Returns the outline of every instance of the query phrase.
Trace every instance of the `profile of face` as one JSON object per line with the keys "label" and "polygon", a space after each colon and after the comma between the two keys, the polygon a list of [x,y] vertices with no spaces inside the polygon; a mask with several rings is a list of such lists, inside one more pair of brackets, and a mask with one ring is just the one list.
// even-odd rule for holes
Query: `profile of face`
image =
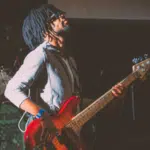
{"label": "profile of face", "polygon": [[52,31],[48,33],[47,31],[44,35],[44,40],[50,42],[53,46],[61,48],[64,47],[66,36],[68,34],[66,34],[70,27],[69,26],[68,19],[66,18],[64,13],[57,13],[53,15],[48,22],[48,26],[50,27],[50,31]]}
{"label": "profile of face", "polygon": [[61,14],[57,17],[54,16],[51,20],[50,24],[54,32],[59,35],[68,31],[69,27],[68,19],[65,17],[65,14]]}

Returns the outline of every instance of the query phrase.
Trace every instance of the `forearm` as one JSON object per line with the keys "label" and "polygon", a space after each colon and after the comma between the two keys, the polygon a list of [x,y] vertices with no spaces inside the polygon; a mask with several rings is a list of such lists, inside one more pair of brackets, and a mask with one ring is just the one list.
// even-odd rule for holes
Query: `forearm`
{"label": "forearm", "polygon": [[37,116],[37,114],[41,108],[41,107],[36,104],[28,98],[26,99],[21,103],[19,108],[35,116],[36,114]]}

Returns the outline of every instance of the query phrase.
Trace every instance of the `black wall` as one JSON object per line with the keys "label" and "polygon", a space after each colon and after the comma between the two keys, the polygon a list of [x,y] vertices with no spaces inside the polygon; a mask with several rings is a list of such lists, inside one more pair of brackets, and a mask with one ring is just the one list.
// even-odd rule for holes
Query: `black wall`
{"label": "black wall", "polygon": [[[133,67],[132,59],[139,56],[143,56],[145,54],[149,54],[150,50],[149,40],[150,34],[150,21],[130,20],[95,20],[74,19],[70,20],[72,27],[71,33],[69,39],[70,50],[76,59],[79,69],[81,80],[83,87],[83,92],[85,97],[93,98],[93,101],[98,97],[102,95],[114,85],[126,77],[130,73],[132,72],[132,65]],[[107,149],[114,148],[123,149],[123,144],[125,149],[132,149],[141,147],[146,145],[150,146],[148,143],[150,135],[149,124],[150,126],[150,108],[149,110],[150,102],[150,91],[149,93],[150,85],[150,81],[148,78],[145,82],[139,81],[135,82],[133,93],[130,87],[128,88],[126,96],[120,101],[124,103],[114,102],[106,108],[97,114],[96,118],[94,121],[98,127],[97,134],[97,149],[102,146],[105,150]],[[134,98],[132,98],[132,94],[134,94]],[[134,99],[134,105],[132,104]],[[98,141],[103,140],[100,142]]]}
{"label": "black wall", "polygon": [[[139,56],[143,56],[146,52],[148,54],[150,50],[149,40],[150,32],[150,21],[122,20],[96,20],[72,19],[70,21],[72,26],[70,35],[69,40],[70,49],[75,57],[79,66],[80,74],[81,72],[81,78],[83,79],[83,83],[86,88],[86,93],[94,93],[94,95],[98,95],[100,89],[106,88],[106,89],[110,87],[128,75],[132,70],[132,59]],[[99,91],[94,91],[92,86],[96,86],[95,88]],[[102,84],[106,85],[106,87],[100,85]]]}

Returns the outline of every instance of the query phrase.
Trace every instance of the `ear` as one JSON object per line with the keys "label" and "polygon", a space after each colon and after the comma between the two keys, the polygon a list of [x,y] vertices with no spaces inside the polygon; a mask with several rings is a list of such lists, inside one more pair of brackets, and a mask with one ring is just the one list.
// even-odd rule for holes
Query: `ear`
{"label": "ear", "polygon": [[55,26],[55,24],[53,22],[50,24],[53,29]]}

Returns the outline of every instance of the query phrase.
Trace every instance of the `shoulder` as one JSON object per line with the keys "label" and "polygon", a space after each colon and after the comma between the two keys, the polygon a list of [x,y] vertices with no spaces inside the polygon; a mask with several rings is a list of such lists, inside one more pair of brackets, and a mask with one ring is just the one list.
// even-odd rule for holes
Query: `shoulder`
{"label": "shoulder", "polygon": [[28,53],[24,60],[24,63],[29,62],[30,63],[34,63],[32,62],[37,63],[42,63],[46,61],[46,58],[45,51],[42,43],[41,45],[40,45],[34,50]]}

